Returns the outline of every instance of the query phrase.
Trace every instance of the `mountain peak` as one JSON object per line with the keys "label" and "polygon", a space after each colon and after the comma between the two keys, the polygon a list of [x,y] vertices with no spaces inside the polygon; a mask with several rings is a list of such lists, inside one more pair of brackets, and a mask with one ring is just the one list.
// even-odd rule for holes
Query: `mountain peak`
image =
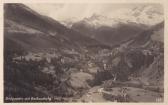
{"label": "mountain peak", "polygon": [[162,14],[163,10],[162,9],[155,6],[147,5],[143,6],[138,6],[130,9],[130,11],[128,11],[124,14],[127,14],[121,18],[123,18],[127,19],[127,20],[142,24],[145,24],[150,26],[155,25],[163,21],[163,12]]}
{"label": "mountain peak", "polygon": [[108,18],[100,14],[95,13],[89,18],[91,19],[95,19],[104,18]]}
{"label": "mountain peak", "polygon": [[[157,24],[163,21],[163,12],[162,8],[159,7],[154,5],[143,5],[145,6],[139,5],[141,6],[137,6],[130,8],[122,8],[117,10],[110,15],[112,16],[107,16],[103,14],[93,13],[90,17],[86,17],[82,20],[79,22],[83,22],[88,24],[88,25],[97,28],[95,27],[107,26],[114,27],[121,23],[127,24],[132,23],[144,25],[148,26],[152,26]],[[72,24],[77,23],[72,21],[70,21],[72,27]],[[68,22],[66,23],[70,24]],[[68,21],[70,20],[66,20]]]}

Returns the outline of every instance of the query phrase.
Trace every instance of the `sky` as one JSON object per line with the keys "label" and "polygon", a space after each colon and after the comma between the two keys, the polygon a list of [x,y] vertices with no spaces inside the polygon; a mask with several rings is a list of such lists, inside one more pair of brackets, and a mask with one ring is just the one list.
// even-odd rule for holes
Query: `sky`
{"label": "sky", "polygon": [[34,4],[24,4],[26,5],[37,12],[43,15],[45,15],[53,18],[57,20],[62,21],[69,19],[75,18],[76,20],[80,20],[86,17],[89,17],[93,15],[94,13],[99,14],[110,17],[113,17],[117,11],[121,12],[119,11],[125,10],[129,8],[133,8],[137,6],[152,5],[153,5],[161,9],[162,9],[162,6],[158,4],[125,4],[114,4],[110,3],[106,4],[95,4],[77,3],[78,4],[74,3],[65,4],[67,3],[61,4],[45,4],[41,3],[36,4],[32,3]]}

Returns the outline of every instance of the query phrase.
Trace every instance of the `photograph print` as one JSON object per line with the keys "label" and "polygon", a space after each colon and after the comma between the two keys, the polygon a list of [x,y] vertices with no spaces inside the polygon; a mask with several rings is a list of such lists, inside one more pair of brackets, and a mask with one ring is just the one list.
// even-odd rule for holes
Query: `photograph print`
{"label": "photograph print", "polygon": [[140,103],[149,102],[153,103],[164,102],[164,16],[163,5],[158,3],[44,3],[3,3],[4,33],[3,37],[4,43],[4,59],[3,77],[4,89],[3,91],[4,95],[4,103],[19,103],[41,102],[52,103],[96,103],[100,102],[107,103],[111,102],[126,103]]}

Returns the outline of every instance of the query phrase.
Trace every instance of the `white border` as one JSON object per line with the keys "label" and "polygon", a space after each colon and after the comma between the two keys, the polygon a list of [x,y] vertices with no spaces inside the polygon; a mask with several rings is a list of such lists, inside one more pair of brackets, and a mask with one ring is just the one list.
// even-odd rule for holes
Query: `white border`
{"label": "white border", "polygon": [[[1,10],[0,15],[0,43],[1,41],[0,45],[1,49],[2,49],[3,49],[3,3],[160,3],[164,5],[164,10],[165,24],[164,43],[165,51],[164,55],[165,54],[164,58],[165,62],[164,69],[165,73],[164,74],[164,86],[165,84],[164,93],[164,103],[30,103],[35,105],[37,104],[39,105],[44,104],[48,105],[51,104],[55,104],[60,105],[58,104],[72,105],[77,104],[75,105],[83,104],[100,105],[112,105],[110,104],[116,105],[114,104],[120,105],[124,105],[128,104],[135,105],[139,104],[148,105],[168,105],[168,81],[167,83],[168,77],[168,72],[167,68],[168,68],[167,62],[168,56],[168,51],[166,46],[168,46],[168,36],[167,36],[168,31],[167,27],[168,27],[167,21],[168,23],[168,0],[4,0],[0,1],[0,12]],[[3,101],[3,50],[2,50],[0,52],[0,64],[1,68],[0,79],[0,85],[1,83],[0,90],[0,104],[4,104]],[[11,103],[14,104],[20,105],[23,104],[31,104],[29,103]],[[12,104],[10,103],[4,103],[7,104]]]}

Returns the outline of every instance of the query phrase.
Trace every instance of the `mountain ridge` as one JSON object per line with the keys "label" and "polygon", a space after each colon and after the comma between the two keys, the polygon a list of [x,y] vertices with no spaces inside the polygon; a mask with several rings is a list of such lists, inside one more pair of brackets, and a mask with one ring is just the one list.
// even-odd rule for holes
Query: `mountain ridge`
{"label": "mountain ridge", "polygon": [[[57,48],[62,42],[61,41],[65,41],[63,42],[67,41],[67,45],[78,46],[78,44],[81,44],[85,46],[96,45],[100,45],[102,44],[92,38],[86,37],[86,36],[71,29],[69,29],[57,21],[49,17],[41,15],[32,10],[28,7],[27,7],[23,4],[7,4],[5,5],[4,6],[4,13],[5,19],[6,17],[5,24],[6,28],[5,29],[6,31],[10,31],[12,28],[19,28],[19,30],[22,28],[22,32],[23,32],[23,28],[22,27],[26,27],[24,31],[28,31],[32,34],[40,34],[40,36],[43,35],[45,35],[41,37],[54,37],[57,39],[52,38],[49,39],[55,39],[51,42],[55,43],[54,40],[56,41],[57,40],[58,42]],[[39,33],[31,33],[33,31]],[[21,24],[16,24],[16,23],[20,23]],[[60,41],[58,41],[59,38],[60,40]],[[12,25],[14,26],[9,26]],[[12,29],[14,30],[16,29]],[[29,27],[29,30],[28,29]],[[73,44],[70,44],[71,43]]]}

